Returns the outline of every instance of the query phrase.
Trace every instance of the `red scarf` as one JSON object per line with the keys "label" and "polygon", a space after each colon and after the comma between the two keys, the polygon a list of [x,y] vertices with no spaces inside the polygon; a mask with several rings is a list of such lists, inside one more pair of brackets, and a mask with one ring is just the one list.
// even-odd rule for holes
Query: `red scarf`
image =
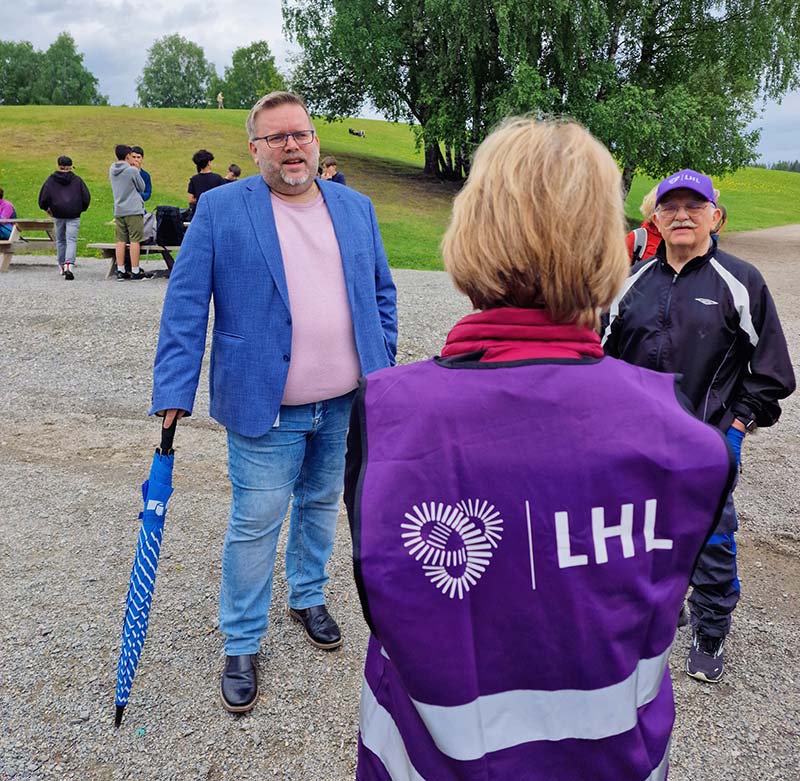
{"label": "red scarf", "polygon": [[598,334],[590,329],[571,324],[555,324],[546,310],[508,307],[481,311],[462,318],[449,332],[442,353],[443,357],[460,355],[481,350],[485,351],[480,360],[486,362],[514,361],[536,359],[578,359],[586,357],[600,358],[604,355]]}

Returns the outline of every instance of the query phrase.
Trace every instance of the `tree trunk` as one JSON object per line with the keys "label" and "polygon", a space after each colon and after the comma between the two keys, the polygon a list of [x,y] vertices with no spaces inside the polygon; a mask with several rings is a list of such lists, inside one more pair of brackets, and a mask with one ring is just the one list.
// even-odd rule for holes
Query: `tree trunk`
{"label": "tree trunk", "polygon": [[424,173],[428,175],[438,177],[439,175],[439,161],[440,153],[438,143],[425,143],[425,158]]}
{"label": "tree trunk", "polygon": [[622,190],[623,200],[628,196],[636,168],[635,164],[627,161],[624,165],[622,173]]}

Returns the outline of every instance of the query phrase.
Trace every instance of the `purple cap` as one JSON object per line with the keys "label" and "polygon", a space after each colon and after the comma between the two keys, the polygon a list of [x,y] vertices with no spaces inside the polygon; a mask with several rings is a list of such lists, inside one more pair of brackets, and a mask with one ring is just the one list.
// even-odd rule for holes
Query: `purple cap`
{"label": "purple cap", "polygon": [[677,189],[688,189],[693,191],[716,206],[716,201],[713,184],[711,178],[695,171],[689,169],[685,169],[670,176],[661,181],[658,186],[656,200],[656,206],[670,192]]}

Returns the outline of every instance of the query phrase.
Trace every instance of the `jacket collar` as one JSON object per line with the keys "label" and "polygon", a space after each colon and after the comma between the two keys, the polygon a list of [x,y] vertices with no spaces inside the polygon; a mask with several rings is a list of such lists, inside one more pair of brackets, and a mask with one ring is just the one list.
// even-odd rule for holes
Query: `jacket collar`
{"label": "jacket collar", "polygon": [[[713,258],[717,250],[717,238],[714,236],[710,236],[710,243],[708,251],[705,254],[694,257],[684,265],[678,275],[684,275],[690,273],[704,265]],[[662,270],[674,275],[677,272],[668,264],[666,256],[666,243],[662,240],[656,252],[656,257],[658,257],[660,262],[659,264]]]}

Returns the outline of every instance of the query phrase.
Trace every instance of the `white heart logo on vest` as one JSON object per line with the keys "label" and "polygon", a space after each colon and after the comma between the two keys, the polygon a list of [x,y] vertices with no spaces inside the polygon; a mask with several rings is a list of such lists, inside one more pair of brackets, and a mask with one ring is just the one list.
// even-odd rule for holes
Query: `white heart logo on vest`
{"label": "white heart logo on vest", "polygon": [[503,533],[503,520],[494,506],[487,501],[478,499],[460,500],[456,506],[433,502],[414,505],[412,513],[404,513],[408,523],[401,523],[403,543],[411,556],[421,563],[424,573],[441,592],[451,598],[462,598],[475,585],[489,565],[493,549],[497,548]]}

